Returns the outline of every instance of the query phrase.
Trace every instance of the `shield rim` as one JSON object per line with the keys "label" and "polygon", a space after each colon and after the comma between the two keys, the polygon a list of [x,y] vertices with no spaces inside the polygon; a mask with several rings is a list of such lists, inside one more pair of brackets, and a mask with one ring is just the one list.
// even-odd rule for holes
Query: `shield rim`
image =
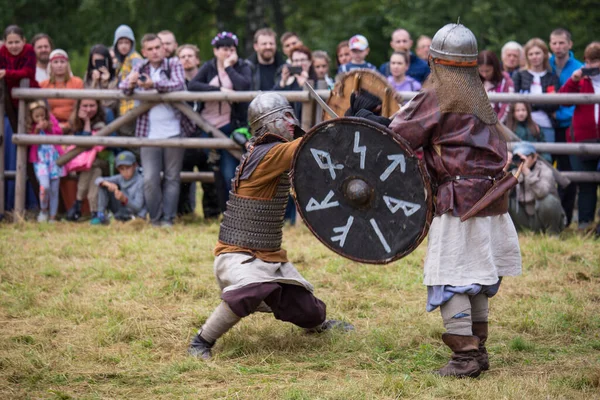
{"label": "shield rim", "polygon": [[[397,110],[390,114],[389,117],[391,117],[398,112],[401,107],[404,100],[386,78],[377,71],[366,68],[358,68],[342,74],[343,76],[338,80],[336,82],[326,103],[333,108],[335,107],[331,104],[334,95],[340,97],[340,92],[343,93],[343,88],[347,83],[346,81],[358,75],[364,74],[369,75],[374,79],[377,79],[389,92],[391,99],[397,103]],[[328,114],[326,110],[322,110],[322,121],[326,120],[330,121],[336,118]],[[383,96],[388,96],[388,94],[379,92],[375,93],[370,89],[372,93],[378,97],[383,101]],[[347,98],[348,108],[350,105],[350,99]]]}
{"label": "shield rim", "polygon": [[[431,181],[423,160],[419,159],[406,140],[394,134],[389,128],[363,118],[353,117],[342,117],[324,121],[314,126],[303,136],[300,144],[295,151],[290,176],[294,202],[299,213],[305,224],[311,232],[318,240],[335,253],[343,257],[360,263],[380,265],[384,264],[388,264],[402,258],[411,253],[419,246],[427,235],[431,225],[434,215],[434,199]],[[417,160],[417,165],[421,173],[421,177],[426,195],[426,205],[427,209],[425,225],[422,230],[421,235],[407,248],[402,252],[396,254],[389,258],[380,260],[364,259],[358,257],[354,257],[341,252],[332,246],[317,234],[311,225],[307,223],[306,214],[299,203],[296,194],[296,177],[295,172],[299,154],[311,137],[315,135],[320,128],[326,125],[338,122],[348,122],[348,121],[382,131],[386,134],[411,156]]]}

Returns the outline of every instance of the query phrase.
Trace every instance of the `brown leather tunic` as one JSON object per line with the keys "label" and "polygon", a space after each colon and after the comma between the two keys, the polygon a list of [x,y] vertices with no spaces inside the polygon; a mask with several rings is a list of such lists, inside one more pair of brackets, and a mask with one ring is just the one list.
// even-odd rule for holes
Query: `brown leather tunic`
{"label": "brown leather tunic", "polygon": [[[489,178],[500,179],[504,174],[503,170],[507,159],[507,146],[504,138],[497,125],[486,125],[473,114],[441,113],[434,89],[425,89],[414,98],[407,107],[396,116],[390,125],[390,129],[398,136],[409,142],[413,149],[423,148],[426,165],[434,187],[437,187],[436,215],[442,215],[451,211],[453,216],[460,217],[465,213],[483,196],[494,182]],[[508,212],[508,193],[479,213],[477,217],[499,215]]]}

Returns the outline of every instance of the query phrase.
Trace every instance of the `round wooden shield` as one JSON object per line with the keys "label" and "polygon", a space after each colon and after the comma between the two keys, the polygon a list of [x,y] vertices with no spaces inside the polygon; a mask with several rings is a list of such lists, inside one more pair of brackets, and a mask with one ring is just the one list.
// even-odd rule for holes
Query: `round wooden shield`
{"label": "round wooden shield", "polygon": [[[343,116],[350,106],[350,97],[352,93],[360,89],[364,89],[377,96],[382,100],[382,110],[381,115],[389,118],[399,110],[402,99],[397,94],[395,90],[384,76],[375,71],[367,69],[356,69],[342,75],[340,79],[335,85],[327,102],[330,107],[338,116]],[[323,121],[334,118],[324,111],[322,118]]]}
{"label": "round wooden shield", "polygon": [[297,207],[304,221],[316,237],[333,251],[345,257],[359,262],[379,264],[388,263],[407,255],[418,246],[427,234],[433,215],[433,198],[428,176],[423,163],[404,140],[395,138],[390,130],[381,125],[359,118],[338,118],[318,124],[306,134],[296,152],[291,176]]}

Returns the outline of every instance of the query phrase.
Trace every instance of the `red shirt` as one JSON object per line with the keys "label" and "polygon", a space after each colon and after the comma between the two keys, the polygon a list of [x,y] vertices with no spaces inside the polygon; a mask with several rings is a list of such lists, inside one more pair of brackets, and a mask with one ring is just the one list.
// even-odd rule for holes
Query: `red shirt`
{"label": "red shirt", "polygon": [[39,86],[35,78],[36,64],[36,56],[33,47],[29,44],[25,44],[21,53],[16,56],[12,55],[4,45],[0,49],[0,69],[6,69],[6,74],[4,79],[11,99],[16,112],[18,109],[18,99],[12,99],[11,91],[15,87],[19,87],[21,79],[28,78],[30,81],[30,87],[38,88]]}
{"label": "red shirt", "polygon": [[[578,104],[575,108],[571,126],[567,134],[567,142],[593,142],[600,141],[600,124],[595,117],[595,108],[600,106],[597,104]],[[577,82],[570,78],[559,90],[560,93],[580,93],[595,94],[592,82],[588,79],[581,79]]]}

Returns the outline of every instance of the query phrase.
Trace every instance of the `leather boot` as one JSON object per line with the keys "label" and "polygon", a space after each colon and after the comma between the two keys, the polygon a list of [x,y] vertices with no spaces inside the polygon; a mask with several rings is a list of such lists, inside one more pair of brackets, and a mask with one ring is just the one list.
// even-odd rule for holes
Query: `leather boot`
{"label": "leather boot", "polygon": [[188,354],[194,357],[206,360],[209,360],[212,356],[212,348],[214,344],[207,341],[198,334],[193,338],[188,349]]}
{"label": "leather boot", "polygon": [[479,345],[479,338],[475,336],[467,336],[445,333],[441,336],[443,341],[453,352],[451,359],[446,365],[436,372],[441,376],[466,377],[476,378],[481,374],[481,369],[476,358],[479,353],[478,347]]}
{"label": "leather boot", "polygon": [[477,357],[481,371],[487,371],[489,368],[489,362],[488,353],[485,344],[487,340],[488,336],[488,321],[484,322],[473,322],[472,327],[473,335],[479,337],[479,353]]}

